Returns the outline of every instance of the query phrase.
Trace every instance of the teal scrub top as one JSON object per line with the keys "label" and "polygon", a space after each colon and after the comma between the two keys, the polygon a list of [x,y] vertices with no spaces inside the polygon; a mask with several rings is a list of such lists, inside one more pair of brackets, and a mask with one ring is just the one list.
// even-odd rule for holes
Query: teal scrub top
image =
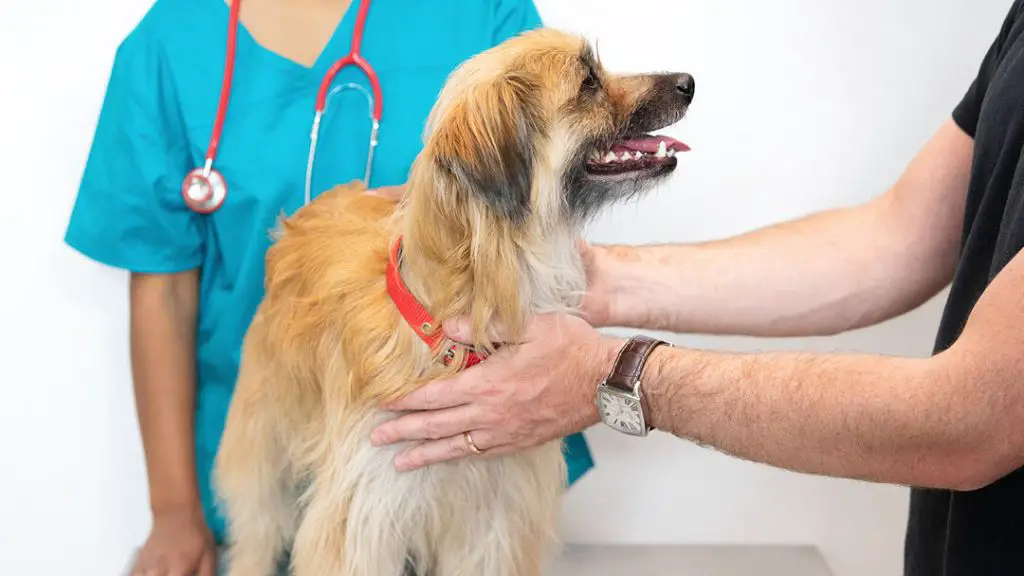
{"label": "teal scrub top", "polygon": [[[196,458],[200,492],[207,520],[219,542],[224,540],[224,524],[211,493],[210,474],[235,382],[243,336],[263,295],[264,255],[271,241],[268,232],[281,211],[290,214],[302,205],[311,122],[319,84],[328,68],[349,50],[359,0],[354,1],[318,60],[309,68],[262,48],[242,27],[238,33],[233,87],[215,165],[229,185],[225,204],[211,215],[196,215],[184,205],[180,191],[184,175],[203,164],[217,106],[222,79],[229,9],[224,0],[158,0],[117,50],[92,145],[65,238],[68,245],[100,263],[140,273],[171,273],[201,267],[197,347]],[[403,184],[421,145],[424,122],[448,74],[464,60],[542,22],[531,0],[377,0],[370,6],[362,52],[378,73],[383,93],[383,112],[370,187]],[[322,124],[312,182],[312,195],[364,176],[370,126],[367,101],[357,90],[346,90],[332,96]],[[565,439],[570,485],[594,465],[585,439],[577,434]],[[334,81],[369,86],[361,72],[349,66]]]}

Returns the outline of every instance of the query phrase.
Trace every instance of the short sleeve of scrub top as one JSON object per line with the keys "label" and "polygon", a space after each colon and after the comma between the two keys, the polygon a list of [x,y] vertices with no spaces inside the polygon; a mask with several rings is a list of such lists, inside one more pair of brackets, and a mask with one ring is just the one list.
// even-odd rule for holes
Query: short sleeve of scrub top
{"label": "short sleeve of scrub top", "polygon": [[116,267],[142,273],[172,273],[199,267],[202,261],[202,237],[199,231],[200,219],[182,203],[180,190],[183,175],[192,169],[174,92],[161,48],[148,32],[149,22],[144,20],[117,50],[75,206],[64,238],[70,246],[98,261]]}
{"label": "short sleeve of scrub top", "polygon": [[543,26],[542,20],[532,0],[497,0],[495,8],[495,18],[493,42],[494,46],[524,31]]}

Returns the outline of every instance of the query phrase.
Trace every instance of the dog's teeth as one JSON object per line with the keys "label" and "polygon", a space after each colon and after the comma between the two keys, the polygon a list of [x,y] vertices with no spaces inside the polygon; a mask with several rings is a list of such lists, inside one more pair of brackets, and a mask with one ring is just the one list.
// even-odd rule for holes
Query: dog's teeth
{"label": "dog's teeth", "polygon": [[640,159],[644,154],[639,151],[636,151],[634,154],[634,159]]}
{"label": "dog's teeth", "polygon": [[614,153],[609,151],[603,158],[603,161],[607,163],[614,162],[618,160],[618,158]]}
{"label": "dog's teeth", "polygon": [[657,150],[656,157],[660,158],[664,158],[667,154],[667,150],[665,142],[661,141]]}
{"label": "dog's teeth", "polygon": [[674,157],[675,153],[675,150],[673,149],[669,149],[667,152],[667,157]]}
{"label": "dog's teeth", "polygon": [[589,155],[589,159],[595,161],[599,161],[601,157],[599,151],[595,149],[591,151]]}
{"label": "dog's teeth", "polygon": [[628,161],[632,158],[629,152],[623,152],[621,156],[621,160],[624,161]]}

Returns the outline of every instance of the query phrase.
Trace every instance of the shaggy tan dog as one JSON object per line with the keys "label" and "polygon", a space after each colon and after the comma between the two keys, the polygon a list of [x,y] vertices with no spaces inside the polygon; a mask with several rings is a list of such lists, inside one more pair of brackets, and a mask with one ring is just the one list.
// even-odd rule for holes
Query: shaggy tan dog
{"label": "shaggy tan dog", "polygon": [[266,295],[245,338],[240,373],[216,464],[215,482],[230,525],[229,575],[270,576],[281,552],[290,549],[293,573],[299,576],[535,576],[554,545],[565,472],[559,442],[511,455],[475,457],[403,474],[394,470],[393,457],[403,447],[373,448],[369,430],[392,415],[379,408],[432,379],[447,376],[494,349],[489,342],[475,342],[473,351],[443,340],[439,324],[456,315],[470,315],[479,335],[498,320],[515,335],[531,313],[575,311],[586,284],[576,242],[584,225],[602,206],[634,195],[674,170],[682,142],[648,134],[682,119],[693,96],[693,78],[685,74],[614,76],[605,71],[583,39],[547,29],[526,33],[469,60],[452,74],[429,118],[423,150],[412,167],[405,197],[398,205],[349,185],[327,192],[287,220],[267,256]]}

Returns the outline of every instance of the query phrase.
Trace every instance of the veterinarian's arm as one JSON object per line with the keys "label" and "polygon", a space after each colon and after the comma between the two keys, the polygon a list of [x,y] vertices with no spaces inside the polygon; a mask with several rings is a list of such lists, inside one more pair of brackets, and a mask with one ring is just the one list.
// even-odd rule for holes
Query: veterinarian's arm
{"label": "veterinarian's arm", "polygon": [[832,210],[731,238],[702,244],[635,247],[602,245],[589,250],[594,296],[584,304],[595,325],[636,327],[684,332],[743,334],[769,336],[826,335],[878,323],[921,305],[951,281],[956,259],[972,156],[972,140],[950,119],[928,142],[889,191],[864,205]]}
{"label": "veterinarian's arm", "polygon": [[213,550],[204,521],[195,469],[194,435],[195,383],[196,360],[194,351],[198,298],[198,270],[178,274],[158,275],[133,274],[131,278],[131,353],[136,407],[144,447],[154,525],[149,539],[141,554],[164,555],[162,562],[157,558],[146,559],[149,566],[161,565],[172,574],[199,573],[213,575]]}
{"label": "veterinarian's arm", "polygon": [[[927,487],[972,489],[987,485],[1024,463],[1024,321],[1024,252],[1001,272],[978,302],[959,340],[945,352],[924,360],[870,355],[797,353],[736,354],[658,347],[650,357],[642,379],[655,427],[742,458],[800,472]],[[432,440],[404,452],[395,463],[404,470],[455,458],[473,457],[460,434],[469,429],[478,447],[492,454],[513,452],[556,439],[599,422],[594,402],[596,384],[608,373],[624,341],[603,337],[583,320],[551,314],[534,318],[522,345],[507,348],[449,380],[431,383],[390,407],[401,410],[422,410],[383,425],[371,437],[378,445],[404,440]],[[445,329],[458,340],[470,341],[466,321]]]}

